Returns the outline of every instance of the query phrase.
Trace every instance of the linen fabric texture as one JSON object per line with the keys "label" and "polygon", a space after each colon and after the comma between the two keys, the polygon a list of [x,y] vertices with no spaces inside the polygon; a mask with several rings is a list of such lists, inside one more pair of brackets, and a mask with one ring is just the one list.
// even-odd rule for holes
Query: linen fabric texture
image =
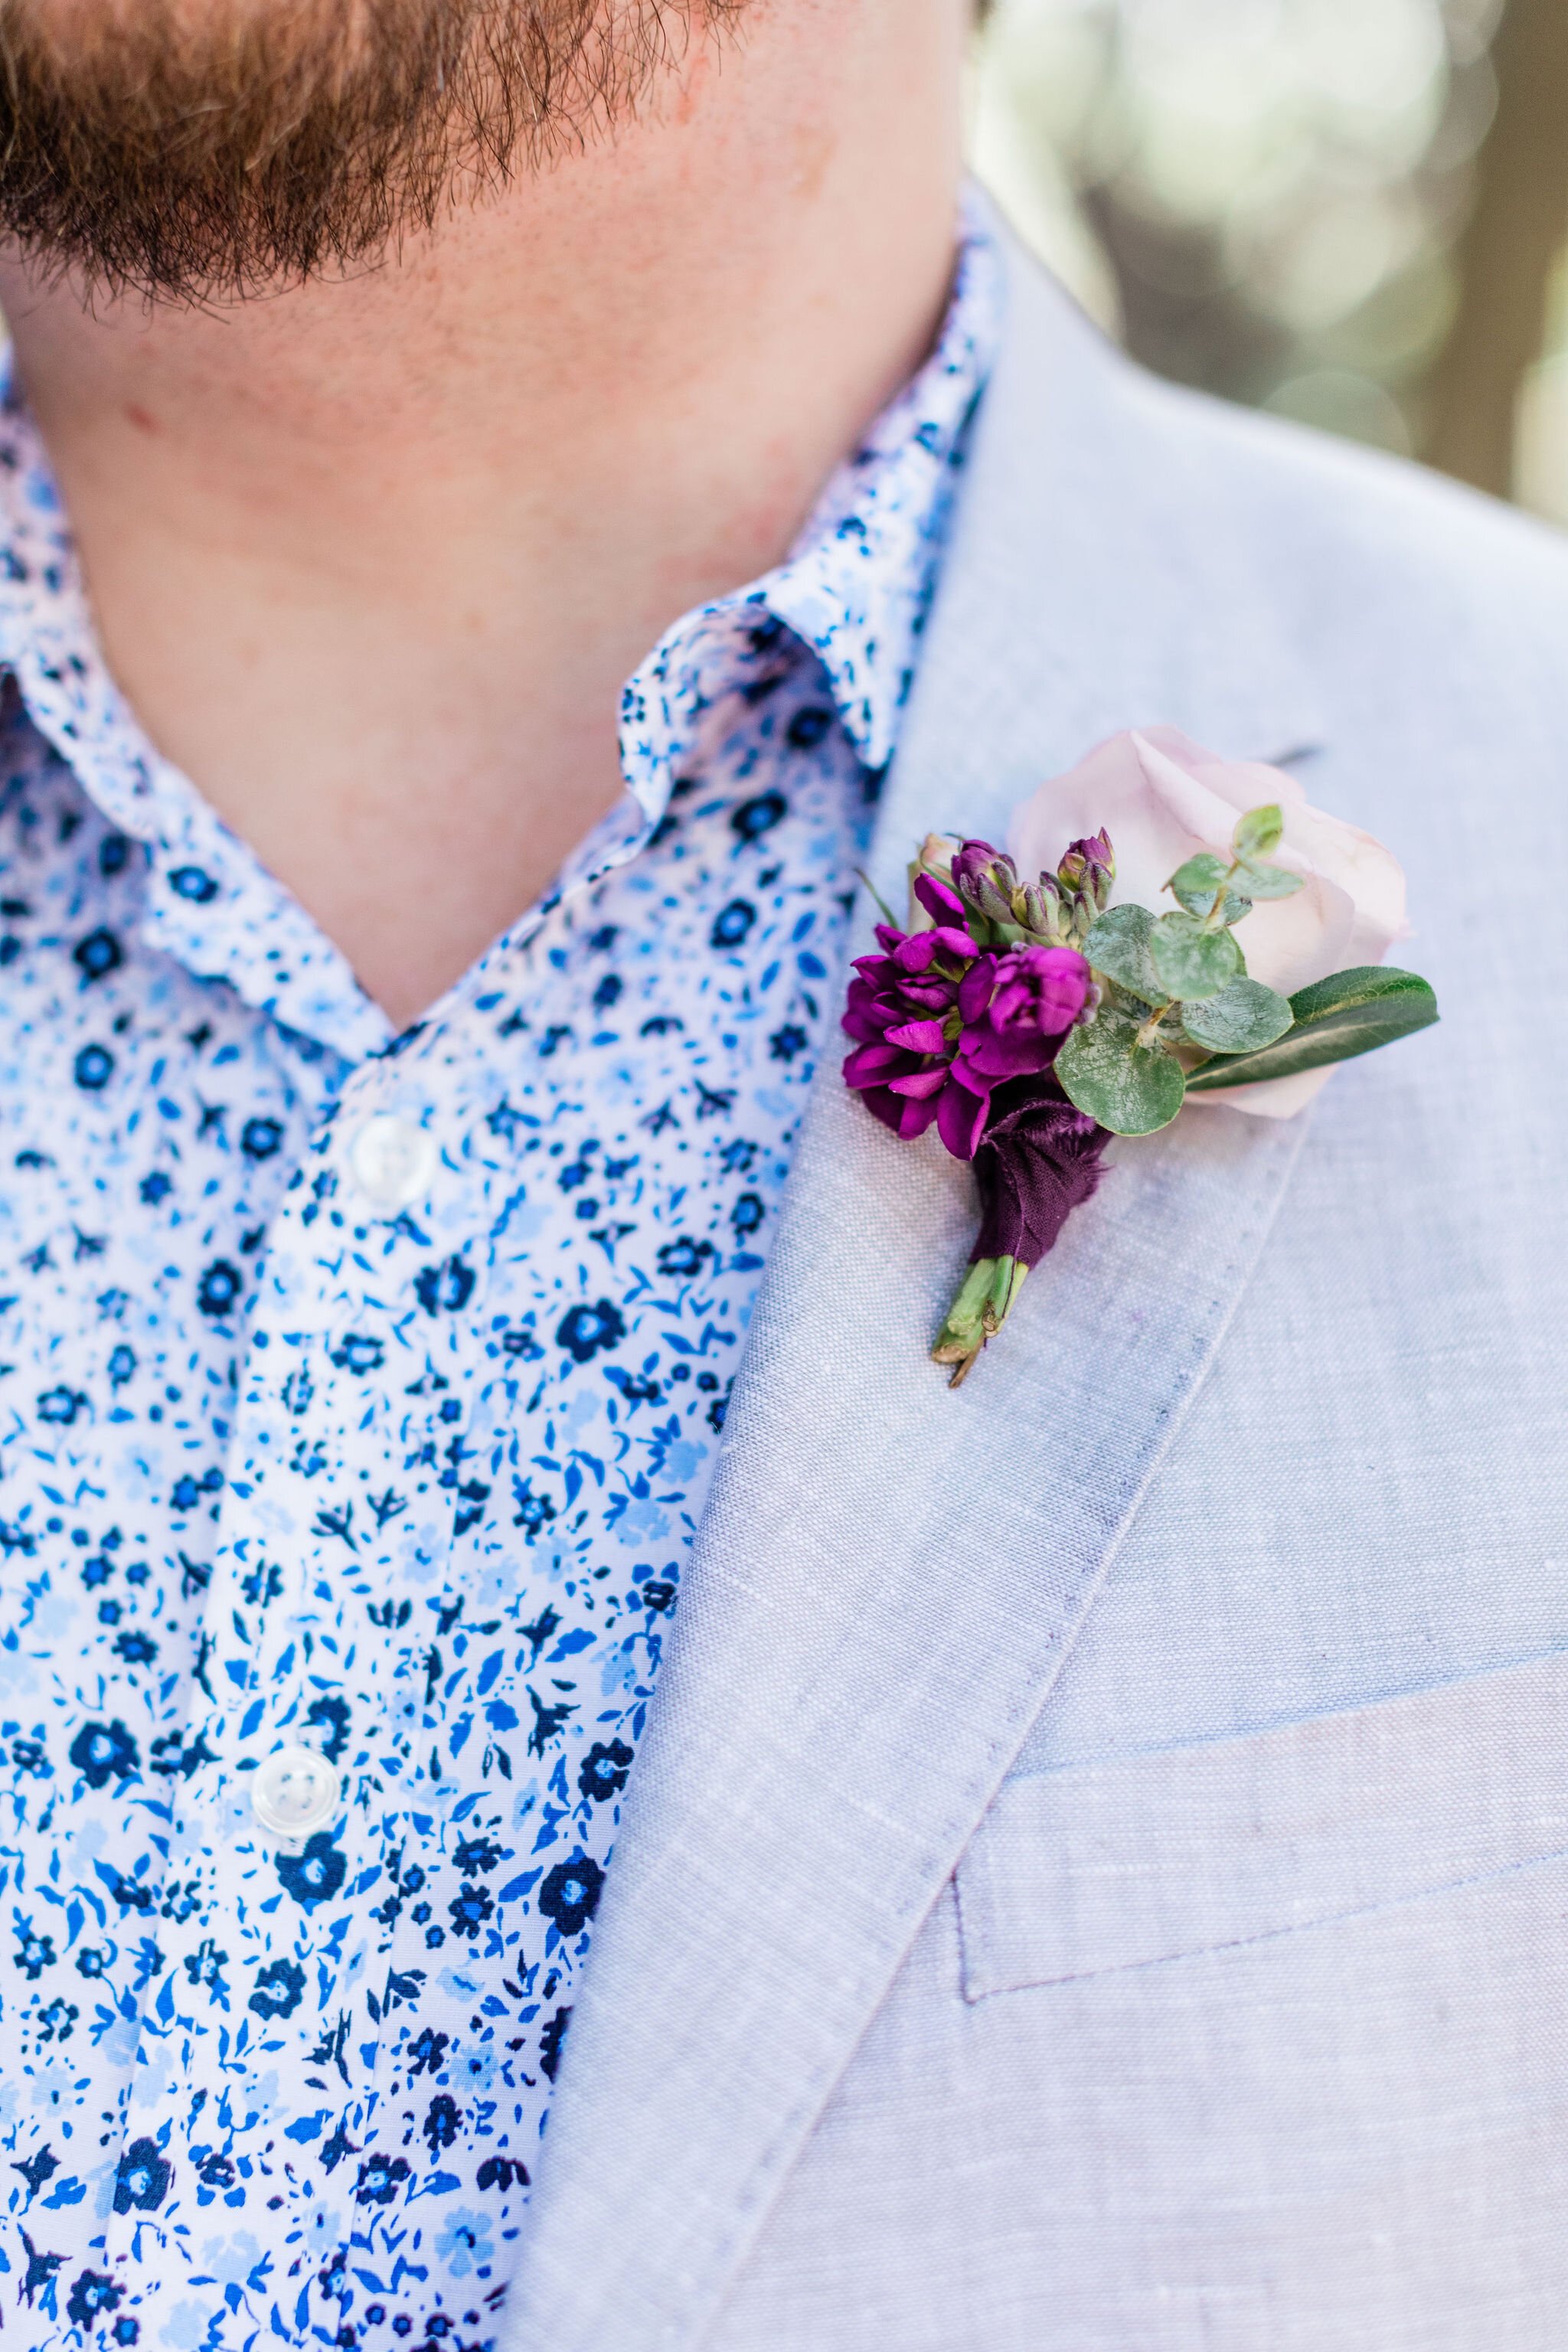
{"label": "linen fabric texture", "polygon": [[1217,1108],[1113,1153],[1105,1181],[1026,1285],[1005,1333],[956,1393],[924,1360],[973,1236],[973,1180],[934,1143],[899,1145],[826,1072],[805,1124],[579,2000],[502,2344],[526,2352],[1549,2352],[1568,2293],[1568,1450],[1559,1390],[1568,1286],[1562,905],[1568,868],[1568,551],[1541,528],[1413,471],[1154,383],[1120,359],[1016,251],[1002,355],[983,407],[907,730],[885,792],[870,868],[885,895],[929,827],[1001,838],[1012,806],[1117,728],[1172,721],[1223,755],[1288,761],[1318,803],[1389,842],[1407,868],[1416,935],[1402,954],[1435,982],[1442,1025],[1342,1069],[1304,1118],[1268,1123]]}

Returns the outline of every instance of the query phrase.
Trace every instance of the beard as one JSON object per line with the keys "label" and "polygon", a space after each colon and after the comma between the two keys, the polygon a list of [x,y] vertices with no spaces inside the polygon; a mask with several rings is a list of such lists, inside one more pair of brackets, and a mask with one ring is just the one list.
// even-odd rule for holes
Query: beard
{"label": "beard", "polygon": [[736,0],[0,0],[0,229],[33,268],[77,279],[84,290],[206,303],[374,265],[409,234],[431,230],[443,213],[544,167],[563,151],[608,134],[661,77],[676,70],[694,35],[740,12]]}

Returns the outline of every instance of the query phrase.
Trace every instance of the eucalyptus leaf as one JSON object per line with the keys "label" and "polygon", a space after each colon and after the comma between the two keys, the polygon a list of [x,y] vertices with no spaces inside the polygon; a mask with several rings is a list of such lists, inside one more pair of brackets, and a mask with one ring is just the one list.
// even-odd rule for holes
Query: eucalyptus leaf
{"label": "eucalyptus leaf", "polygon": [[1294,1025],[1274,1043],[1254,1051],[1217,1055],[1187,1076],[1188,1090],[1202,1092],[1291,1076],[1359,1055],[1430,1025],[1438,1019],[1437,1003],[1428,983],[1416,975],[1392,968],[1355,967],[1304,988],[1290,998]]}
{"label": "eucalyptus leaf", "polygon": [[1186,911],[1199,917],[1208,916],[1230,870],[1228,864],[1214,854],[1205,852],[1190,857],[1170,878],[1165,886]]}
{"label": "eucalyptus leaf", "polygon": [[1148,909],[1131,903],[1112,907],[1099,917],[1089,931],[1082,951],[1092,967],[1152,1006],[1164,1006],[1171,999],[1162,986],[1152,960],[1149,942],[1157,920]]}
{"label": "eucalyptus leaf", "polygon": [[1292,896],[1303,887],[1303,877],[1277,866],[1242,861],[1238,865],[1233,877],[1234,885],[1249,901],[1278,899]]}
{"label": "eucalyptus leaf", "polygon": [[1244,967],[1240,948],[1230,929],[1206,929],[1196,917],[1185,911],[1164,915],[1155,924],[1148,944],[1157,980],[1168,996],[1184,1001],[1213,997]]}
{"label": "eucalyptus leaf", "polygon": [[1168,1125],[1181,1110],[1185,1087],[1181,1065],[1162,1044],[1144,1048],[1138,1044],[1141,1024],[1103,1007],[1090,1023],[1075,1027],[1057,1055],[1054,1074],[1074,1105],[1113,1133],[1131,1136],[1146,1134]]}
{"label": "eucalyptus leaf", "polygon": [[1240,975],[1213,997],[1183,1006],[1183,1025],[1191,1041],[1212,1053],[1237,1053],[1268,1046],[1290,1029],[1294,1017],[1289,1002],[1281,994],[1254,979]]}
{"label": "eucalyptus leaf", "polygon": [[1237,861],[1247,861],[1268,857],[1279,845],[1284,830],[1283,814],[1279,804],[1268,804],[1253,810],[1240,817],[1233,835],[1233,851]]}

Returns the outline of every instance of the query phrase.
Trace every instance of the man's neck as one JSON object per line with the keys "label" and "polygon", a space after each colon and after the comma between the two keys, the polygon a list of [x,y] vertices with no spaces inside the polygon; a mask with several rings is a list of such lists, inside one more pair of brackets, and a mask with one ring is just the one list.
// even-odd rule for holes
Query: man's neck
{"label": "man's neck", "polygon": [[671,620],[777,562],[834,465],[931,343],[952,268],[960,11],[932,0],[757,12],[742,40],[704,47],[622,132],[443,226],[374,273],[213,311],[81,303],[69,289],[0,271],[23,379],[58,471],[110,662],[144,727],[347,953],[368,992],[399,1022],[420,1013],[530,901],[618,790],[617,688]]}

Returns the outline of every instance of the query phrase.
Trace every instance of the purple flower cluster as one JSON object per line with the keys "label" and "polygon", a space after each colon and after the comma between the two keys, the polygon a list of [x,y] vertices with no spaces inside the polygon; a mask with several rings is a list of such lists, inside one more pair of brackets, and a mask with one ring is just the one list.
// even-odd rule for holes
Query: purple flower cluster
{"label": "purple flower cluster", "polygon": [[[972,1160],[988,1130],[995,1089],[1046,1076],[1058,1046],[1090,1003],[1090,968],[1075,948],[1026,942],[994,948],[971,933],[972,909],[953,887],[923,871],[915,881],[915,895],[935,927],[910,934],[885,923],[876,930],[879,952],[858,959],[843,1025],[857,1045],[845,1063],[844,1076],[879,1119],[904,1139],[919,1136],[935,1121],[943,1145],[957,1158]],[[965,843],[959,855],[975,870],[997,864],[996,853],[984,843]]]}

